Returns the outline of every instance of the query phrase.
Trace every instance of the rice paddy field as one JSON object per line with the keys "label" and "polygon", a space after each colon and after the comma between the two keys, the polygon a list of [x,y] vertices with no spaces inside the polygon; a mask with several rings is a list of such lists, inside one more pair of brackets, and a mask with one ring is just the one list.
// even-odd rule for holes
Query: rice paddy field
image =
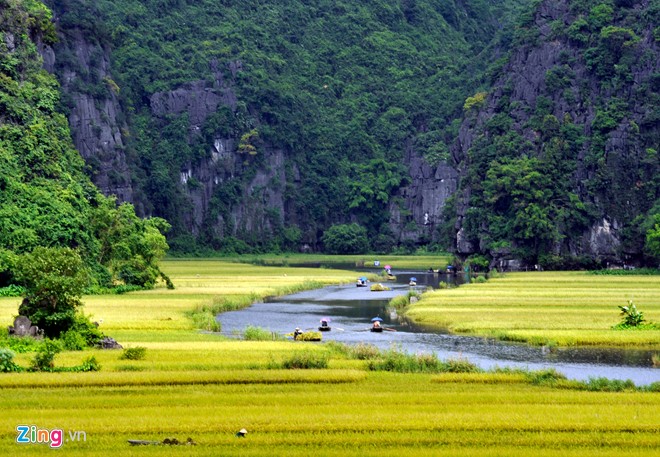
{"label": "rice paddy field", "polygon": [[[657,456],[660,452],[660,393],[629,389],[618,392],[595,392],[530,383],[523,375],[500,373],[396,373],[367,370],[367,361],[351,359],[331,345],[288,341],[241,341],[194,329],[188,311],[224,299],[238,302],[319,285],[354,281],[355,273],[328,269],[306,269],[235,264],[220,260],[171,260],[162,265],[175,284],[176,290],[158,289],[128,294],[84,297],[85,311],[101,322],[101,329],[127,347],[146,347],[144,360],[122,360],[120,350],[93,350],[58,354],[57,366],[72,366],[88,355],[94,355],[102,366],[101,371],[84,373],[0,373],[0,455],[26,456],[47,454],[97,456],[171,455],[242,456],[318,455],[323,456]],[[281,362],[299,354],[328,359],[327,369],[282,369]],[[48,442],[17,444],[18,426],[38,430],[59,431]],[[20,300],[0,298],[0,325],[9,325]],[[650,318],[658,320],[658,288],[648,284],[649,297],[655,297],[655,312],[636,293],[635,300]],[[130,446],[128,440],[161,441],[172,438],[184,443],[189,437],[196,445],[164,445]],[[452,298],[460,289],[434,292],[419,304],[444,303],[443,293]],[[564,283],[583,283],[567,296],[589,286],[576,275],[568,274]],[[15,361],[26,367],[34,354],[19,354]],[[515,275],[485,283],[496,290],[498,282],[517,281]],[[602,319],[587,306],[583,320]],[[534,308],[533,302],[520,299],[520,309]],[[488,328],[497,320],[484,312]],[[466,296],[464,306],[479,306]],[[235,435],[241,428],[248,431],[244,438]],[[485,285],[476,284],[463,289],[469,291]],[[458,297],[449,309],[460,307]],[[49,444],[62,444],[55,451]],[[592,294],[600,293],[596,283]]]}
{"label": "rice paddy field", "polygon": [[[416,321],[427,325],[449,329],[453,332],[475,334],[513,341],[522,341],[536,344],[621,346],[648,346],[660,350],[660,277],[651,275],[594,275],[587,272],[524,272],[512,273],[480,283],[473,283],[456,288],[439,290],[424,294],[423,299],[412,306],[407,315]],[[646,321],[658,323],[657,330],[612,330],[613,326],[621,321],[619,306],[627,305],[632,299],[638,310],[643,311]]]}

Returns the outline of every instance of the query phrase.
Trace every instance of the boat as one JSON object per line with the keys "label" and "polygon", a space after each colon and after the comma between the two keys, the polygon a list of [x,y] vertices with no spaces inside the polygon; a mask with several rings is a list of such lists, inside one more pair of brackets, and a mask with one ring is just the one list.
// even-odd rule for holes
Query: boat
{"label": "boat", "polygon": [[356,282],[356,287],[366,287],[367,285],[368,280],[365,276],[358,278]]}
{"label": "boat", "polygon": [[324,318],[320,320],[321,325],[318,328],[318,330],[322,332],[331,330],[331,328],[329,325],[330,319],[328,318]]}
{"label": "boat", "polygon": [[409,286],[415,286],[417,285],[417,281],[416,277],[411,277],[409,281]]}
{"label": "boat", "polygon": [[387,280],[390,281],[394,281],[396,280],[396,276],[390,273],[391,274],[387,274]]}
{"label": "boat", "polygon": [[383,327],[381,326],[381,322],[384,320],[378,316],[371,319],[372,325],[370,329],[371,332],[381,332],[383,331]]}

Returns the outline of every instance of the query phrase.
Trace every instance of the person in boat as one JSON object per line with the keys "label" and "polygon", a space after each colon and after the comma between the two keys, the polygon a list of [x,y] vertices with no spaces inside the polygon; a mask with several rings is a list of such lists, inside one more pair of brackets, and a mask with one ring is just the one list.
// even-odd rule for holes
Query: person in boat
{"label": "person in boat", "polygon": [[319,329],[321,331],[325,331],[330,330],[329,324],[327,320],[326,319],[322,319],[320,322],[321,325]]}
{"label": "person in boat", "polygon": [[381,327],[380,322],[378,321],[374,321],[373,324],[373,329],[380,329]]}
{"label": "person in boat", "polygon": [[296,340],[297,340],[298,336],[302,334],[303,332],[299,329],[301,328],[296,327],[293,333],[293,339]]}

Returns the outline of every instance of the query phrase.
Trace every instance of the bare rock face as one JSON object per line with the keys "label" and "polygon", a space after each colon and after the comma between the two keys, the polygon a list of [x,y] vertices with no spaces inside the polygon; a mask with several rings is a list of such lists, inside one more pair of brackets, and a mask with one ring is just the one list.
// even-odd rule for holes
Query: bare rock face
{"label": "bare rock face", "polygon": [[399,240],[415,240],[424,235],[431,237],[441,217],[446,201],[456,190],[458,186],[458,172],[445,162],[436,167],[432,167],[421,157],[417,155],[412,147],[407,147],[404,161],[408,167],[411,179],[411,183],[398,191],[397,198],[393,198],[389,208],[390,214],[390,227]]}
{"label": "bare rock face", "polygon": [[589,250],[591,254],[599,258],[613,258],[617,257],[621,243],[618,236],[617,229],[618,225],[615,220],[612,224],[606,219],[602,219],[602,220],[593,225],[587,235]]}
{"label": "bare rock face", "polygon": [[[69,123],[75,147],[87,163],[93,181],[105,195],[116,195],[119,201],[134,201],[134,193],[129,166],[125,152],[123,132],[127,131],[127,127],[120,119],[121,108],[117,96],[120,89],[113,80],[110,68],[109,51],[97,44],[89,42],[80,30],[69,30],[67,38],[56,45],[54,49],[41,43],[38,47],[43,59],[45,69],[56,74],[62,87],[62,92],[68,95],[69,115]],[[90,75],[95,75],[93,84],[97,89],[95,93],[90,93],[85,87],[91,86]],[[58,55],[67,55],[70,60],[59,62]],[[84,69],[86,73],[81,75],[78,69]]]}
{"label": "bare rock face", "polygon": [[[230,211],[210,219],[211,200],[217,187],[232,181],[240,181],[245,171],[246,157],[237,151],[237,139],[217,137],[208,146],[208,154],[205,158],[185,164],[180,173],[180,184],[190,203],[184,210],[182,215],[186,228],[197,236],[205,223],[214,236],[219,238],[248,233],[258,236],[268,236],[272,233],[273,217],[277,218],[277,223],[282,223],[285,210],[283,190],[286,186],[284,151],[265,144],[259,145],[259,154],[265,156],[266,167],[259,168],[249,182],[243,184],[240,201],[232,205]],[[163,119],[170,115],[187,114],[189,121],[188,137],[190,142],[198,136],[205,121],[221,107],[226,106],[234,112],[238,101],[231,82],[226,80],[217,62],[211,62],[210,66],[214,76],[214,82],[200,81],[189,82],[171,91],[156,92],[150,99],[150,107],[154,116]],[[228,67],[232,75],[241,70],[241,62],[231,62]]]}
{"label": "bare rock face", "polygon": [[172,91],[158,92],[152,95],[150,99],[151,109],[154,115],[161,117],[167,114],[175,114],[188,113],[192,131],[198,130],[206,119],[221,105],[226,105],[235,111],[237,100],[232,90],[219,84],[210,84],[204,81],[195,81],[186,84]]}

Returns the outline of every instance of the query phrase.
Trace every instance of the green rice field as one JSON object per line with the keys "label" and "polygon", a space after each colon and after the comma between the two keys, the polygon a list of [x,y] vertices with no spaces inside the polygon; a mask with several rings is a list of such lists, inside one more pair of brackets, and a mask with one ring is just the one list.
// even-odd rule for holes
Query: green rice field
{"label": "green rice field", "polygon": [[[146,347],[144,360],[123,360],[120,350],[65,352],[56,357],[57,366],[73,366],[89,355],[95,355],[102,368],[96,373],[0,373],[0,455],[27,456],[47,454],[96,456],[173,455],[231,456],[563,456],[657,456],[660,452],[660,393],[628,389],[618,392],[596,392],[572,388],[568,384],[538,385],[515,373],[398,373],[368,370],[368,361],[353,359],[329,344],[286,341],[239,341],[195,329],[188,311],[224,300],[239,302],[325,284],[354,282],[355,273],[329,269],[306,269],[238,264],[220,260],[167,260],[162,267],[176,285],[175,291],[164,288],[128,294],[84,297],[85,311],[101,322],[101,329],[127,347]],[[492,300],[477,300],[479,290],[498,296],[503,309],[514,303],[522,310],[542,308],[543,300],[521,292],[526,276],[510,275],[481,284],[430,293],[410,311],[420,319],[434,315],[432,304],[456,311],[461,307],[459,291],[464,290],[464,307],[487,306]],[[573,273],[561,273],[545,285],[559,294],[553,308],[572,300],[583,308],[582,319],[616,323],[617,287],[611,287],[612,317],[605,320],[595,303],[590,308],[586,288],[593,284],[592,296],[599,296],[608,287]],[[46,442],[17,444],[17,427],[34,425],[37,430],[62,430],[61,448],[54,450]],[[300,353],[329,360],[326,369],[282,369],[281,363]],[[658,286],[644,284],[648,300],[636,291],[635,300],[650,319],[658,320]],[[9,326],[20,299],[0,298],[0,324]],[[483,313],[484,327],[508,332],[509,319],[496,328],[498,306],[491,304],[492,310]],[[168,437],[184,442],[190,437],[195,445],[167,445],[129,446],[128,439],[161,442]],[[455,320],[467,330],[479,332],[474,314],[464,313]],[[33,353],[16,356],[19,365],[28,366]],[[644,279],[632,277],[630,287],[639,291]],[[244,438],[235,435],[242,427],[248,431]],[[539,321],[537,331],[556,331],[555,327],[544,329]]]}

